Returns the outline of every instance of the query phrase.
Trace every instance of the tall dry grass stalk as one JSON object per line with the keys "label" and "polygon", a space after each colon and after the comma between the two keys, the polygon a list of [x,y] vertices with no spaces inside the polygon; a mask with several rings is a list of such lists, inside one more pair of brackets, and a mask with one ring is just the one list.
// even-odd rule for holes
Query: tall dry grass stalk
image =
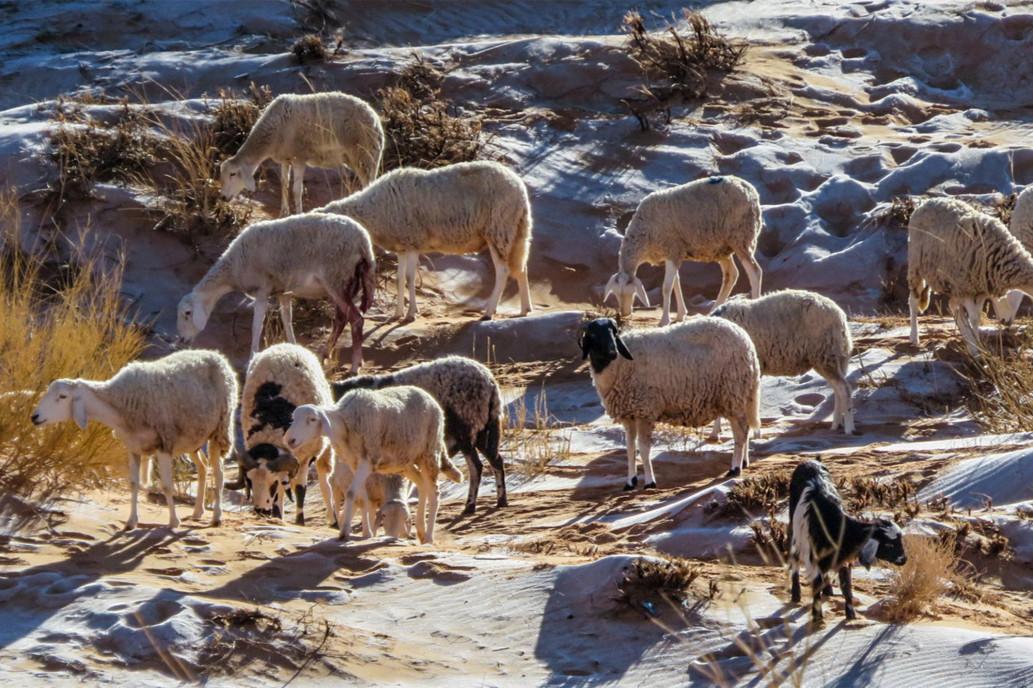
{"label": "tall dry grass stalk", "polygon": [[967,374],[973,393],[971,397],[972,410],[982,425],[992,432],[1024,432],[1033,430],[1033,372],[1033,349],[1033,334],[1025,330],[1014,332],[1014,350],[1010,341],[1008,350],[1002,345],[985,347],[979,357],[969,357]]}
{"label": "tall dry grass stalk", "polygon": [[955,579],[962,577],[953,539],[934,538],[909,534],[905,539],[905,547],[908,557],[908,563],[892,572],[891,585],[892,603],[886,606],[888,620],[896,622],[910,621],[930,611],[940,596],[953,587]]}
{"label": "tall dry grass stalk", "polygon": [[53,379],[64,377],[106,378],[142,352],[146,344],[143,332],[131,323],[120,296],[121,268],[102,272],[95,260],[84,259],[69,270],[54,271],[46,261],[44,250],[28,255],[19,249],[18,204],[11,192],[0,197],[0,221],[3,227],[0,256],[0,492],[43,500],[69,488],[84,487],[107,476],[109,467],[124,461],[124,450],[108,429],[93,423],[85,432],[69,422],[39,430],[28,420],[41,393]]}
{"label": "tall dry grass stalk", "polygon": [[530,477],[534,477],[545,472],[549,465],[558,460],[565,460],[571,456],[571,436],[555,425],[555,418],[549,413],[547,397],[543,386],[529,409],[526,396],[522,396],[516,404],[515,413],[511,416],[507,406],[503,408],[503,431],[502,451],[514,459],[511,465],[517,473]]}

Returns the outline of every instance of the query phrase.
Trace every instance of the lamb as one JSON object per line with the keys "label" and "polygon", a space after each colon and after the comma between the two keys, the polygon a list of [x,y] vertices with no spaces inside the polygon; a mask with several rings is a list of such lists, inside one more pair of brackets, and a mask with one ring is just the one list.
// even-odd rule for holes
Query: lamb
{"label": "lamb", "polygon": [[678,270],[684,260],[718,263],[722,270],[722,283],[714,307],[723,304],[736,284],[739,274],[732,256],[738,257],[750,282],[752,299],[760,296],[763,271],[754,256],[762,224],[758,193],[752,185],[738,177],[712,177],[648,194],[639,204],[622,239],[618,259],[618,272],[611,276],[605,288],[604,301],[612,294],[616,295],[621,315],[630,316],[636,296],[647,308],[649,303],[644,285],[635,273],[642,263],[666,265],[662,290],[663,310],[659,325],[666,326],[670,321],[670,303],[672,288],[676,296],[678,322],[685,317],[686,311]]}
{"label": "lamb", "polygon": [[[832,429],[842,428],[847,435],[855,432],[850,385],[846,378],[853,345],[846,315],[834,301],[814,292],[798,290],[783,290],[767,294],[756,300],[731,299],[711,314],[726,319],[742,327],[749,335],[755,346],[763,375],[799,375],[813,369],[826,379],[834,392],[835,400]],[[720,420],[716,420],[712,435],[715,439],[720,431]]]}
{"label": "lamb", "polygon": [[[1033,184],[1018,195],[1010,219],[1009,230],[1032,255],[1033,253]],[[1017,290],[1011,290],[1004,299],[999,299],[994,303],[996,316],[1006,325],[1010,325],[1017,313],[1025,296],[1024,292]]]}
{"label": "lamb", "polygon": [[304,347],[288,343],[280,343],[267,348],[254,357],[248,367],[242,395],[241,420],[245,449],[237,455],[241,477],[235,482],[227,485],[227,489],[240,489],[249,484],[253,490],[252,503],[257,512],[282,518],[284,491],[277,488],[287,482],[293,492],[297,509],[295,520],[297,524],[305,524],[304,505],[310,464],[315,460],[318,483],[328,515],[333,516],[329,479],[334,463],[329,442],[319,436],[289,452],[284,445],[283,434],[290,425],[292,411],[301,404],[328,404],[332,402],[331,391],[318,358]]}
{"label": "lamb", "polygon": [[[178,304],[177,331],[184,341],[191,341],[204,329],[214,306],[223,295],[233,291],[241,291],[254,299],[251,348],[252,356],[259,350],[264,320],[270,296],[276,296],[285,333],[290,344],[296,342],[292,324],[292,298],[317,299],[329,298],[336,308],[334,322],[323,356],[327,358],[332,354],[345,323],[350,321],[352,338],[351,372],[357,372],[362,364],[363,316],[373,302],[375,288],[375,260],[369,236],[359,224],[349,218],[315,213],[252,224],[236,237],[206,274]],[[354,301],[360,293],[359,305]]]}
{"label": "lamb", "polygon": [[856,619],[851,586],[851,565],[856,559],[867,568],[877,559],[903,566],[907,561],[901,529],[892,520],[880,519],[870,522],[859,520],[844,513],[842,502],[826,468],[816,460],[799,463],[791,476],[789,501],[791,590],[792,603],[800,603],[801,595],[799,571],[801,567],[811,584],[813,593],[812,616],[815,622],[823,620],[822,598],[831,595],[831,585],[827,577],[831,571],[838,569],[840,587],[845,599],[845,615],[848,620]]}
{"label": "lamb", "polygon": [[173,456],[191,453],[198,471],[195,506],[192,519],[203,517],[208,467],[198,451],[207,443],[207,456],[214,473],[214,501],[212,525],[220,524],[222,515],[223,457],[232,447],[233,420],[237,396],[236,375],[226,358],[216,351],[191,350],[174,353],[155,361],[129,363],[108,380],[59,379],[52,382],[31,416],[34,425],[46,425],[72,419],[83,430],[91,419],[110,427],[127,448],[131,497],[130,514],[125,527],[129,530],[137,527],[141,456],[157,455],[160,476],[169,511],[169,528],[176,528],[180,524],[173,501]]}
{"label": "lamb", "polygon": [[719,318],[701,317],[668,327],[640,330],[620,335],[613,319],[599,318],[582,327],[579,343],[583,359],[590,359],[590,374],[608,416],[624,425],[627,447],[628,477],[624,490],[632,490],[637,484],[635,456],[636,440],[644,468],[646,490],[656,485],[650,458],[651,434],[655,424],[661,422],[690,427],[702,425],[722,416],[729,419],[734,437],[732,464],[727,476],[737,476],[749,463],[749,428],[759,428],[760,365],[755,348],[747,333],[737,325]]}
{"label": "lamb", "polygon": [[488,247],[495,269],[495,284],[482,319],[492,319],[508,278],[512,273],[519,287],[522,316],[532,311],[526,266],[531,239],[532,218],[526,185],[515,173],[497,162],[478,161],[450,165],[429,171],[415,168],[401,168],[384,175],[366,189],[325,206],[320,211],[346,215],[361,223],[369,232],[376,246],[398,255],[396,318],[403,318],[405,289],[408,283],[408,308],[404,316],[407,321],[415,318],[418,312],[415,295],[416,272],[420,253],[471,254]]}
{"label": "lamb", "polygon": [[419,489],[416,529],[419,540],[425,544],[433,542],[433,532],[438,506],[438,475],[443,472],[445,477],[456,482],[461,481],[461,474],[451,463],[444,445],[444,413],[430,394],[414,386],[401,386],[378,390],[359,389],[348,392],[334,406],[304,405],[295,409],[290,427],[284,437],[289,448],[300,446],[321,434],[330,438],[338,462],[345,461],[354,474],[338,518],[341,540],[350,538],[351,520],[357,498],[366,498],[366,481],[371,473],[400,474],[412,481]]}
{"label": "lamb", "polygon": [[333,385],[334,397],[338,398],[349,390],[361,388],[379,389],[401,385],[413,385],[430,393],[445,412],[445,437],[450,456],[460,450],[466,459],[470,479],[467,502],[463,514],[474,514],[484,465],[478,456],[478,449],[492,467],[496,483],[496,507],[508,506],[504,463],[499,454],[501,431],[501,393],[493,375],[485,366],[471,359],[458,356],[449,356],[431,362],[415,365],[387,375],[354,377]]}
{"label": "lamb", "polygon": [[367,186],[378,175],[385,139],[382,124],[376,112],[364,100],[339,92],[308,94],[284,94],[277,97],[266,107],[236,154],[220,164],[221,194],[230,199],[245,189],[255,191],[254,174],[261,163],[270,158],[280,164],[281,196],[281,218],[290,215],[289,194],[292,173],[295,212],[301,213],[305,165],[327,168],[347,165],[354,173],[360,188]]}
{"label": "lamb", "polygon": [[[356,497],[356,506],[363,511],[363,537],[375,537],[380,527],[384,527],[386,535],[397,539],[408,538],[411,533],[411,517],[408,506],[410,484],[403,476],[372,473],[366,480],[366,498]],[[334,504],[343,504],[354,477],[352,469],[343,460],[335,463],[333,476],[331,480]]]}

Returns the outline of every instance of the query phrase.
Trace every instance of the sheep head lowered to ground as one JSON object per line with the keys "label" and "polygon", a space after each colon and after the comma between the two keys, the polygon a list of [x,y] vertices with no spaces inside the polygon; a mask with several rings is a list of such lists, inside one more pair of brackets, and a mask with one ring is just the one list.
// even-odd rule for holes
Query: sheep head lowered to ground
{"label": "sheep head lowered to ground", "polygon": [[[241,472],[253,488],[252,503],[257,513],[278,518],[284,517],[276,498],[279,490],[285,490],[298,473],[300,466],[299,461],[290,453],[270,443],[260,443],[238,454],[238,461],[241,467]],[[227,489],[239,489],[237,484],[227,485]]]}

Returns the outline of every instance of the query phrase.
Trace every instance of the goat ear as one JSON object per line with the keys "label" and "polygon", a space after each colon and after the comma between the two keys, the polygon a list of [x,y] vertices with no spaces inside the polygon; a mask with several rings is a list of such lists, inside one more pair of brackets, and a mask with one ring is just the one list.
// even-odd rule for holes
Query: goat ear
{"label": "goat ear", "polygon": [[609,279],[604,289],[603,302],[604,302],[612,295],[616,295],[616,289],[619,273],[614,273]]}
{"label": "goat ear", "polygon": [[73,419],[80,429],[85,430],[87,426],[88,422],[85,406],[85,404],[80,393],[76,393],[72,398],[71,407]]}
{"label": "goat ear", "polygon": [[861,549],[859,559],[861,564],[870,569],[871,565],[875,562],[879,544],[875,537],[869,537]]}
{"label": "goat ear", "polygon": [[634,279],[635,295],[645,307],[649,307],[650,305],[646,291],[643,284],[639,278],[635,277]]}

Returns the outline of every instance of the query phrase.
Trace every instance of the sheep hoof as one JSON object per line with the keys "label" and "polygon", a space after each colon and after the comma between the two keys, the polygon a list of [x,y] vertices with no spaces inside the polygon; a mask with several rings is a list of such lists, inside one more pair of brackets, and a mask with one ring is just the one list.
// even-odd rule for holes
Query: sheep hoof
{"label": "sheep hoof", "polygon": [[854,609],[851,605],[847,605],[845,609],[845,615],[847,620],[852,621],[857,619],[856,613]]}
{"label": "sheep hoof", "polygon": [[475,514],[476,509],[476,505],[473,503],[467,503],[463,511],[462,515],[466,516]]}
{"label": "sheep hoof", "polygon": [[124,531],[128,531],[136,529],[138,524],[136,519],[127,521],[123,528]]}
{"label": "sheep hoof", "polygon": [[791,603],[795,604],[799,604],[801,601],[801,594],[797,593],[793,593],[795,594],[791,594],[790,601]]}
{"label": "sheep hoof", "polygon": [[626,491],[630,491],[634,489],[637,485],[638,481],[637,476],[635,476],[624,485],[623,490]]}
{"label": "sheep hoof", "polygon": [[648,483],[644,485],[644,490],[655,489],[656,485],[655,481]]}
{"label": "sheep hoof", "polygon": [[507,496],[502,496],[497,499],[496,506],[498,508],[506,507],[509,505]]}
{"label": "sheep hoof", "polygon": [[726,478],[732,478],[740,476],[741,472],[741,468],[731,468],[725,475]]}
{"label": "sheep hoof", "polygon": [[346,533],[344,533],[339,535],[338,539],[342,542],[348,542],[350,539],[350,535]]}
{"label": "sheep hoof", "polygon": [[295,524],[300,525],[305,525],[305,519],[304,514],[300,513],[298,515],[297,513],[295,520]]}

